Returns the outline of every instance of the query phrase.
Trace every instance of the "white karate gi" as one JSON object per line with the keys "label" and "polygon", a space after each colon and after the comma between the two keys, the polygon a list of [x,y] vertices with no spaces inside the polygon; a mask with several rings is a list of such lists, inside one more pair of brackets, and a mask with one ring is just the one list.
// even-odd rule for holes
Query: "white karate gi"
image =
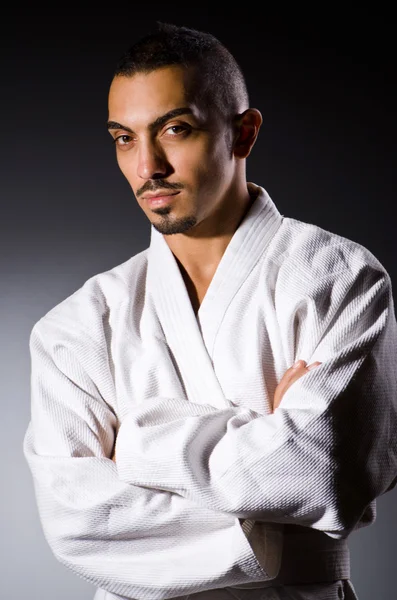
{"label": "white karate gi", "polygon": [[[264,189],[249,183],[250,192],[258,196],[227,247],[196,317],[175,259],[161,234],[152,229],[151,247],[110,270],[91,277],[82,287],[43,316],[31,332],[32,386],[31,420],[24,441],[24,452],[32,472],[44,534],[58,560],[100,588],[96,598],[160,599],[176,597],[204,599],[243,598],[311,598],[308,587],[324,582],[322,598],[343,598],[349,582],[348,560],[347,537],[355,528],[371,524],[375,517],[375,499],[395,485],[397,473],[397,330],[390,278],[378,260],[363,246],[317,227],[281,215]],[[288,388],[278,409],[271,415],[273,393],[284,372],[297,358],[322,363]],[[110,459],[116,438],[116,464]],[[264,589],[243,589],[250,584]]]}

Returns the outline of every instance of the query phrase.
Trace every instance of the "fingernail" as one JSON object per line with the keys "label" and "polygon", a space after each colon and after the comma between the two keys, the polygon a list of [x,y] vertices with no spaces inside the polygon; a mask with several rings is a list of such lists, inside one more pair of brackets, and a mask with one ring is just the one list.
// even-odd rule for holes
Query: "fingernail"
{"label": "fingernail", "polygon": [[293,364],[292,368],[297,368],[302,365],[302,362],[304,362],[300,359],[298,360]]}

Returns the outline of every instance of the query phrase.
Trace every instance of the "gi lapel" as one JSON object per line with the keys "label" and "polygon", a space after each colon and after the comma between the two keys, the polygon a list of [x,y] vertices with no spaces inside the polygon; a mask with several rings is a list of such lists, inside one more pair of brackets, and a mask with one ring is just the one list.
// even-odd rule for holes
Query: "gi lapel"
{"label": "gi lapel", "polygon": [[152,232],[147,275],[147,288],[153,299],[155,308],[168,346],[171,351],[178,366],[189,400],[199,404],[210,404],[217,408],[223,408],[230,404],[225,398],[213,369],[212,363],[205,347],[187,290],[175,259],[162,234],[152,228]]}
{"label": "gi lapel", "polygon": [[234,235],[225,252],[205,296],[196,319],[186,287],[176,261],[163,236],[152,227],[147,278],[148,290],[154,301],[154,305],[168,345],[178,366],[189,399],[196,403],[210,404],[218,408],[232,405],[225,397],[214,370],[211,358],[215,338],[226,310],[240,287],[257,262],[282,222],[282,218],[264,189],[251,185],[251,191],[259,194],[244,220]]}
{"label": "gi lapel", "polygon": [[252,196],[258,195],[256,199],[228,245],[216,271],[198,312],[198,317],[203,337],[208,352],[212,358],[216,336],[226,311],[240,288],[260,259],[282,222],[282,217],[267,193],[264,189],[249,182],[248,188]]}

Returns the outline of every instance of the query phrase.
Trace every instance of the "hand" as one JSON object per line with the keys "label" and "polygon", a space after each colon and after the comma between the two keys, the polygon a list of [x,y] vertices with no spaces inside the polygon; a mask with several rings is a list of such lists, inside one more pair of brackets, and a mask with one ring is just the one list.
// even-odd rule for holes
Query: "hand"
{"label": "hand", "polygon": [[295,364],[290,367],[284,374],[282,378],[277,386],[275,391],[273,404],[273,408],[272,413],[280,405],[282,398],[284,394],[287,390],[294,382],[305,374],[310,370],[321,364],[321,362],[317,361],[307,366],[306,361],[302,360],[298,360]]}
{"label": "hand", "polygon": [[115,462],[116,464],[116,460],[115,447],[113,453],[113,454],[111,458],[111,460]]}

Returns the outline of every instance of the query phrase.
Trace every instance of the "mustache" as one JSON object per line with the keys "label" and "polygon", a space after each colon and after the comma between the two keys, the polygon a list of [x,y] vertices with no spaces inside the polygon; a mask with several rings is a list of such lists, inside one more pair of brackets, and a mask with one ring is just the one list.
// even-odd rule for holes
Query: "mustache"
{"label": "mustache", "polygon": [[162,179],[158,179],[154,180],[147,180],[142,187],[139,188],[136,192],[136,196],[140,197],[147,192],[155,192],[159,190],[178,190],[183,189],[184,186],[180,183],[172,183]]}

